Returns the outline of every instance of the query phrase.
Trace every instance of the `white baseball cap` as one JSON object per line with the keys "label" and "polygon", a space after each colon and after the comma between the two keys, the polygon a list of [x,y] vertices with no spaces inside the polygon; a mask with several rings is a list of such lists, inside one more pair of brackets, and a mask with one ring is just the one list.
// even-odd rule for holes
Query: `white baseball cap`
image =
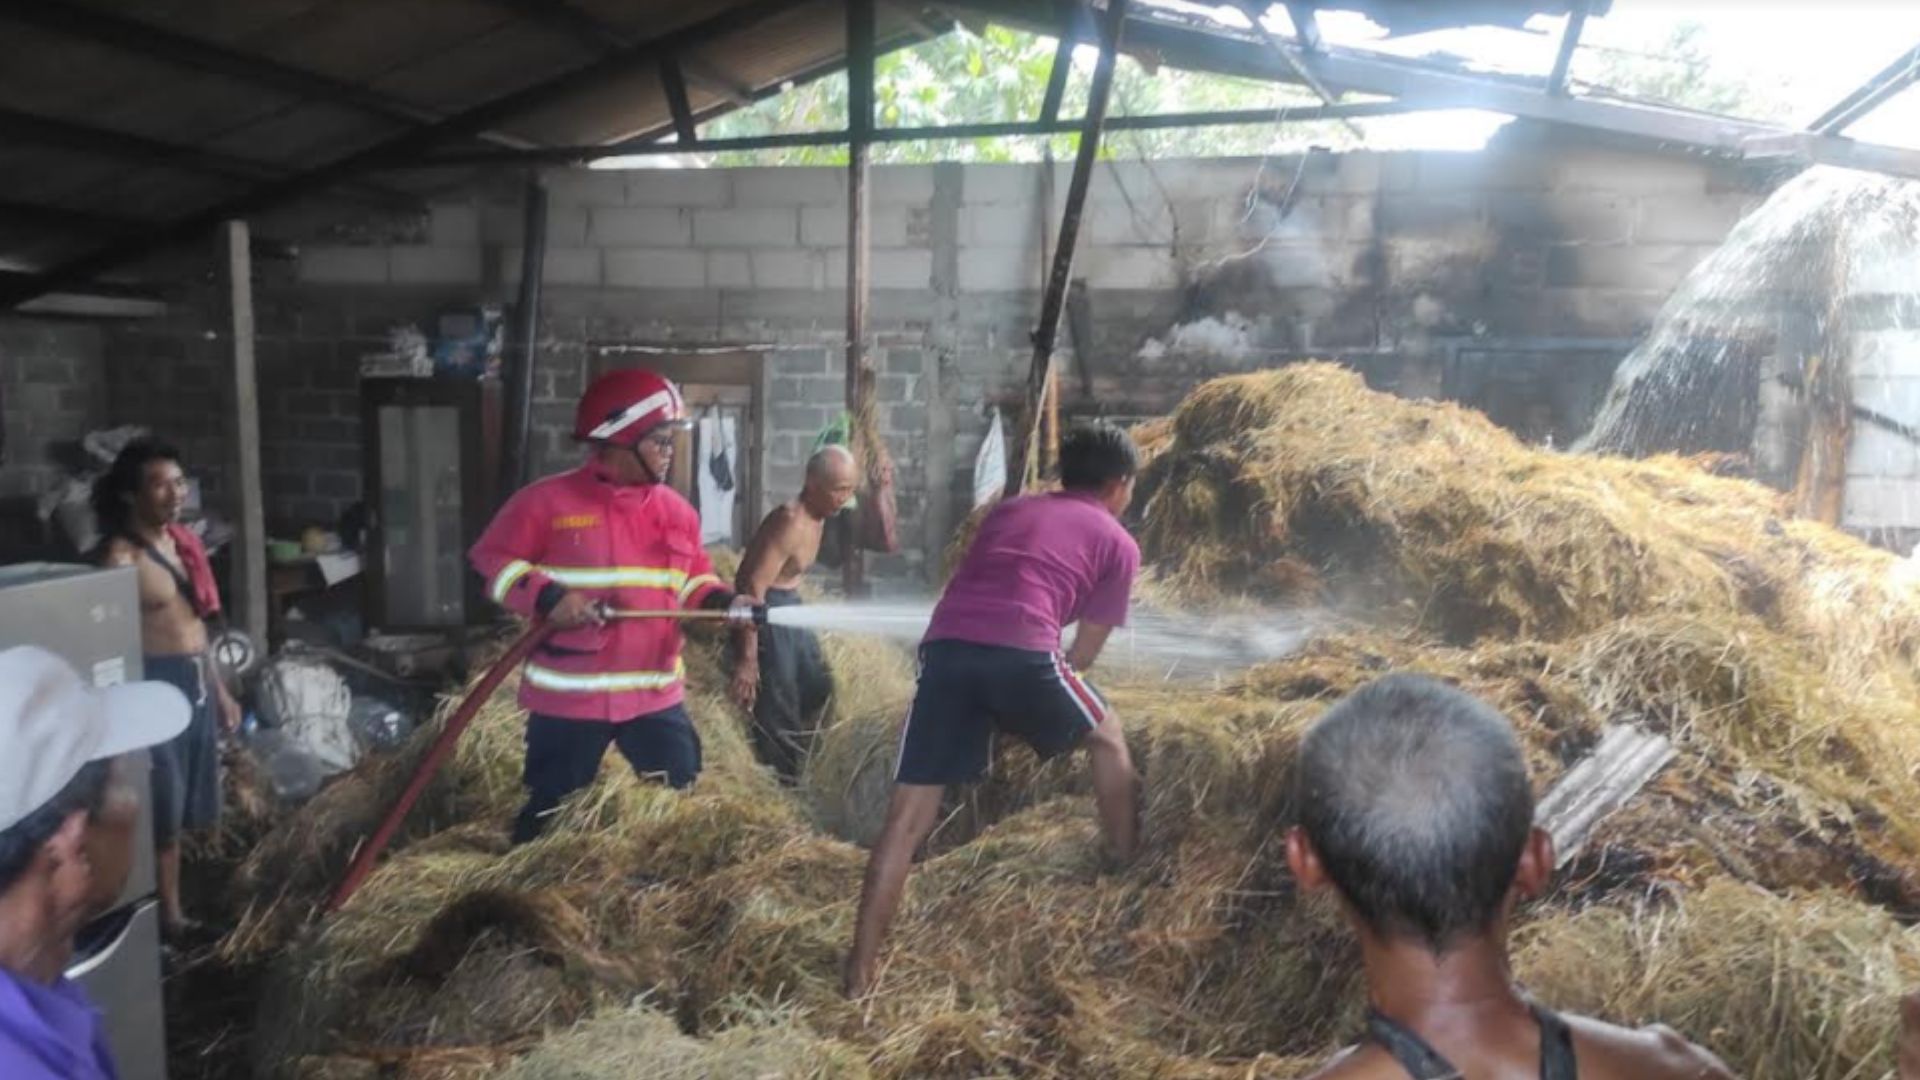
{"label": "white baseball cap", "polygon": [[10,828],[55,797],[87,764],[165,742],[184,731],[192,714],[188,701],[177,688],[162,682],[138,682],[97,689],[89,687],[65,660],[39,647],[23,646],[0,651],[0,829]]}

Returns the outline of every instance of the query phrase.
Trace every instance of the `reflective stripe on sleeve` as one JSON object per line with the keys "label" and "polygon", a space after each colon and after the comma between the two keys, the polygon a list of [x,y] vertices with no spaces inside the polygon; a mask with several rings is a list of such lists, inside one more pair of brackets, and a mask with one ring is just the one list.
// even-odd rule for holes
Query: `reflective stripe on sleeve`
{"label": "reflective stripe on sleeve", "polygon": [[531,563],[517,559],[509,562],[495,577],[491,587],[491,597],[497,603],[504,604],[508,593],[516,582],[534,569]]}
{"label": "reflective stripe on sleeve", "polygon": [[686,572],[666,568],[644,567],[570,567],[540,566],[540,571],[559,583],[570,588],[657,588],[671,590],[681,590],[686,582]]}
{"label": "reflective stripe on sleeve", "polygon": [[695,593],[705,586],[724,587],[724,583],[717,576],[709,574],[703,574],[687,580],[679,592],[679,600],[682,605]]}
{"label": "reflective stripe on sleeve", "polygon": [[523,676],[526,683],[540,689],[565,693],[599,693],[666,689],[678,684],[684,676],[684,661],[677,659],[671,672],[636,671],[581,673],[562,672],[531,663],[526,665]]}

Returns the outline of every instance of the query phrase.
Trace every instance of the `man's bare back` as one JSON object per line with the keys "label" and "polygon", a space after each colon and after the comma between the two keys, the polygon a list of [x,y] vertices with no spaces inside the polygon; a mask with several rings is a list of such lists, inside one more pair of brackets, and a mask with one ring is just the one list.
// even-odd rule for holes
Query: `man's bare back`
{"label": "man's bare back", "polygon": [[[1734,1080],[1734,1075],[1714,1054],[1694,1045],[1665,1025],[1628,1029],[1577,1016],[1563,1016],[1572,1033],[1579,1080]],[[1485,1040],[1470,1048],[1449,1047],[1436,1041],[1434,1048],[1472,1080],[1537,1080],[1540,1075],[1538,1030],[1521,1045],[1499,1046]],[[1407,1080],[1407,1071],[1382,1047],[1371,1043],[1349,1049],[1310,1078],[1314,1080]]]}
{"label": "man's bare back", "polygon": [[[121,537],[108,540],[104,562],[110,566],[133,566],[136,570],[140,602],[143,651],[150,656],[199,654],[207,649],[208,637],[205,625],[181,590],[173,574],[131,540]],[[163,536],[149,542],[183,574],[184,566],[171,538]]]}

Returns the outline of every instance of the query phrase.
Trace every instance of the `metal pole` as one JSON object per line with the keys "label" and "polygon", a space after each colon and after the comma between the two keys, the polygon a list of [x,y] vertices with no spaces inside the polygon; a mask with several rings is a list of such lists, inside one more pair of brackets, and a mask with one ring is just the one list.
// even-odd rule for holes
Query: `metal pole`
{"label": "metal pole", "polygon": [[1081,219],[1099,149],[1113,78],[1115,63],[1125,22],[1128,0],[1110,0],[1102,27],[1101,50],[1091,85],[1089,101],[1055,248],[1052,272],[1046,287],[1040,319],[1033,335],[1035,348],[1027,395],[1028,430],[1016,451],[1019,456],[1011,477],[1017,494],[1024,484],[1028,462],[1035,451],[1042,414],[1042,399],[1052,373],[1054,351],[1071,276]]}
{"label": "metal pole", "polygon": [[237,453],[235,518],[237,525],[234,566],[238,594],[234,606],[241,626],[262,650],[267,648],[270,625],[267,579],[260,421],[252,283],[250,231],[246,221],[227,221],[220,235],[227,293],[234,411],[232,421]]}
{"label": "metal pole", "polygon": [[531,466],[532,405],[547,234],[548,192],[537,173],[528,177],[524,197],[523,255],[519,293],[515,314],[516,330],[514,345],[509,349],[505,386],[507,397],[507,442],[498,497],[503,501],[530,480]]}
{"label": "metal pole", "polygon": [[[875,380],[867,350],[867,335],[870,286],[870,235],[868,179],[871,153],[874,17],[874,0],[848,0],[846,7],[849,78],[849,166],[846,390],[851,439],[872,416]],[[856,542],[848,553],[843,570],[845,590],[850,597],[865,594],[864,557]],[[879,474],[874,462],[861,462],[868,478]],[[879,447],[869,447],[869,453],[881,452]]]}

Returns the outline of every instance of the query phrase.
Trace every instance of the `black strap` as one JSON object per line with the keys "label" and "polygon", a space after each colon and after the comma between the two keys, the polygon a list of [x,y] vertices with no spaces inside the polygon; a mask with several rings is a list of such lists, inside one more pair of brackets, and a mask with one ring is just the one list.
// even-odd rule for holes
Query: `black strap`
{"label": "black strap", "polygon": [[154,545],[144,537],[132,534],[129,538],[142,549],[145,554],[168,572],[173,579],[179,592],[189,605],[195,615],[203,620],[207,617],[198,600],[197,591],[184,569],[170,560]]}
{"label": "black strap", "polygon": [[[1413,1080],[1462,1080],[1464,1075],[1414,1032],[1374,1009],[1370,1009],[1367,1016],[1367,1036],[1391,1055]],[[1578,1080],[1577,1062],[1570,1029],[1562,1017],[1540,1006],[1534,1004],[1531,1008],[1541,1033],[1541,1080]]]}
{"label": "black strap", "polygon": [[1412,1031],[1375,1009],[1369,1009],[1367,1017],[1367,1035],[1388,1052],[1414,1080],[1463,1080],[1463,1074]]}
{"label": "black strap", "polygon": [[1532,1008],[1541,1031],[1541,1080],[1577,1080],[1578,1072],[1571,1030],[1562,1017],[1536,1004]]}

